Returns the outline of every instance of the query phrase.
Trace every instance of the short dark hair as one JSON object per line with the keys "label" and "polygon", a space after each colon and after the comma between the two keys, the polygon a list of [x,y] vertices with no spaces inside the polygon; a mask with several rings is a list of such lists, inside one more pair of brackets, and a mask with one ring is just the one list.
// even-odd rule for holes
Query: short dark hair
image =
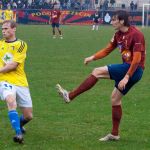
{"label": "short dark hair", "polygon": [[13,20],[7,20],[3,21],[2,25],[6,23],[10,23],[11,28],[16,28],[17,26],[16,22]]}
{"label": "short dark hair", "polygon": [[116,10],[113,16],[117,17],[119,20],[120,22],[120,20],[124,20],[124,26],[130,26],[129,19],[129,13],[127,11],[123,10],[118,10],[117,12]]}

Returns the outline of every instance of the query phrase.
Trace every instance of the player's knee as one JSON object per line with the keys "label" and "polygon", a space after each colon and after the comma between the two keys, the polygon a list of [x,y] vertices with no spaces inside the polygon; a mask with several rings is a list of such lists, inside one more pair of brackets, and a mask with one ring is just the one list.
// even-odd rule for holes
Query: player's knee
{"label": "player's knee", "polygon": [[10,95],[6,97],[6,101],[8,109],[9,110],[13,110],[17,108],[17,104],[15,98],[11,95]]}
{"label": "player's knee", "polygon": [[116,105],[120,105],[121,103],[121,99],[120,99],[115,95],[117,94],[112,94],[111,96],[111,100],[112,106]]}
{"label": "player's knee", "polygon": [[32,114],[27,118],[30,122],[33,118],[33,115]]}
{"label": "player's knee", "polygon": [[103,70],[100,66],[100,68],[95,68],[92,72],[92,73],[95,77],[99,77],[98,76],[103,74]]}
{"label": "player's knee", "polygon": [[31,121],[33,119],[33,115],[34,114],[30,113],[26,116],[25,117],[26,120]]}
{"label": "player's knee", "polygon": [[15,110],[17,107],[16,101],[14,99],[13,101],[9,101],[7,102],[8,110]]}
{"label": "player's knee", "polygon": [[115,100],[115,95],[113,93],[111,96],[111,102],[113,103]]}

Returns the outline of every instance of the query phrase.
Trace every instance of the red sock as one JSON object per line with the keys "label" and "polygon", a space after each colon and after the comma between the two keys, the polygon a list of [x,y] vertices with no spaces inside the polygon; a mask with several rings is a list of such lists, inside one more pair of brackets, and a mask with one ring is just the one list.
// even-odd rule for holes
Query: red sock
{"label": "red sock", "polygon": [[116,135],[118,135],[120,122],[122,115],[122,110],[121,105],[115,105],[117,106],[112,106],[112,122],[113,126],[111,134]]}
{"label": "red sock", "polygon": [[71,100],[75,98],[75,97],[88,90],[95,85],[98,80],[95,76],[91,75],[82,83],[81,84],[78,88],[77,88],[69,93],[69,97]]}

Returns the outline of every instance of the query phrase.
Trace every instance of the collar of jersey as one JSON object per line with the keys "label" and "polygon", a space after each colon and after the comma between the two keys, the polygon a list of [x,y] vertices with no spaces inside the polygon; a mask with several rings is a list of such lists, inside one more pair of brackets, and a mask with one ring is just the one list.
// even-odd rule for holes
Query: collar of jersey
{"label": "collar of jersey", "polygon": [[7,41],[5,40],[6,43],[11,43],[17,41],[17,37],[15,40],[11,41]]}

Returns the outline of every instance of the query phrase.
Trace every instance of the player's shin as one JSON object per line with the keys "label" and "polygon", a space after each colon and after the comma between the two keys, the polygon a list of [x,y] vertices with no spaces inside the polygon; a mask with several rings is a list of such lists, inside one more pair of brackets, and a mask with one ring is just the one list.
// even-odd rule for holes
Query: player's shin
{"label": "player's shin", "polygon": [[22,127],[30,121],[30,120],[25,119],[23,115],[21,115],[20,118],[20,126]]}
{"label": "player's shin", "polygon": [[53,29],[53,36],[55,36],[55,29]]}
{"label": "player's shin", "polygon": [[95,25],[93,25],[92,30],[96,29],[95,28]]}
{"label": "player's shin", "polygon": [[18,113],[16,110],[10,110],[8,113],[8,114],[10,121],[11,124],[16,133],[17,134],[21,134],[20,123]]}
{"label": "player's shin", "polygon": [[98,80],[94,75],[90,75],[83,83],[81,83],[79,87],[69,93],[69,99],[71,100],[75,98],[75,97],[88,90],[94,86]]}
{"label": "player's shin", "polygon": [[112,106],[112,123],[113,125],[111,134],[114,135],[118,135],[119,133],[119,127],[122,115],[122,110],[121,105],[115,105],[117,106]]}
{"label": "player's shin", "polygon": [[99,26],[97,24],[96,29],[97,30],[98,30]]}

